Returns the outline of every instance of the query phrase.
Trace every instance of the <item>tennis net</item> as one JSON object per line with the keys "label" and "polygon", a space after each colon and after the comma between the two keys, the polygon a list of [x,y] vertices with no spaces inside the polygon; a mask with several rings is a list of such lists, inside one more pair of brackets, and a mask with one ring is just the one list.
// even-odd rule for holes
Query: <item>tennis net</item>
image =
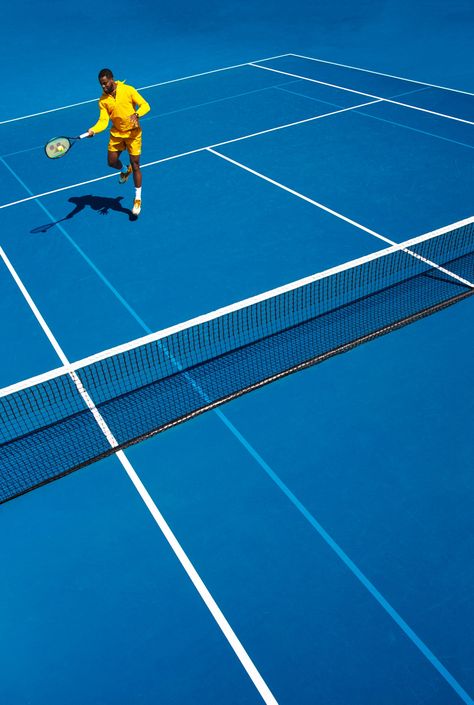
{"label": "tennis net", "polygon": [[181,422],[262,385],[326,359],[464,299],[474,293],[474,217],[455,224],[219,310],[0,390],[0,503],[6,501]]}

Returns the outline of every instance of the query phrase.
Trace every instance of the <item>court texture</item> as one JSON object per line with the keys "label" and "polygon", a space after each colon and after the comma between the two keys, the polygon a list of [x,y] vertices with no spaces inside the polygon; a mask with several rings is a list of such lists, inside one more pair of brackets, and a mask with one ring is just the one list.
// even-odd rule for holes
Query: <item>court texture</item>
{"label": "court texture", "polygon": [[[143,120],[143,206],[139,218],[132,217],[133,183],[122,184],[106,164],[107,133],[79,141],[63,159],[47,160],[43,146],[52,136],[81,134],[96,121],[99,87],[89,75],[49,97],[37,79],[28,95],[28,68],[7,80],[14,93],[0,116],[0,357],[0,535],[2,562],[0,586],[0,701],[6,705],[292,704],[297,705],[472,705],[474,692],[473,382],[474,262],[473,148],[474,90],[473,72],[456,73],[458,56],[446,70],[383,63],[382,44],[363,64],[327,45],[322,56],[306,37],[306,50],[259,51],[256,35],[237,51],[236,33],[195,60],[169,62],[164,72],[129,75],[122,55],[114,76],[135,86],[152,106]],[[263,49],[281,48],[259,35]]]}

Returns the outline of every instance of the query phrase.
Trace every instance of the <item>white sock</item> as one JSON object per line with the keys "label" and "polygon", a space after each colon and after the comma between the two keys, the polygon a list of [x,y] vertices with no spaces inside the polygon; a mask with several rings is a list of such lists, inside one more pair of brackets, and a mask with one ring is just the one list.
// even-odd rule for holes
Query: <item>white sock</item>
{"label": "white sock", "polygon": [[141,200],[141,192],[142,188],[141,187],[137,187],[136,189],[135,187],[135,199],[137,200]]}

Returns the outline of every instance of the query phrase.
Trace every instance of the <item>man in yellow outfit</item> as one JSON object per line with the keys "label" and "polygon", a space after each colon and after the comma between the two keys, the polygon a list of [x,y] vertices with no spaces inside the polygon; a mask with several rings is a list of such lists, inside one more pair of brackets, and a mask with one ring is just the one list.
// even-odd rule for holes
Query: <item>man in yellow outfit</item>
{"label": "man in yellow outfit", "polygon": [[[111,119],[112,125],[108,147],[108,165],[115,169],[120,170],[119,183],[124,184],[132,172],[135,188],[135,196],[132,213],[137,216],[141,210],[141,198],[142,176],[139,163],[142,143],[142,130],[138,119],[150,111],[150,106],[134,88],[121,81],[115,81],[111,70],[106,68],[100,71],[98,77],[103,93],[99,101],[99,119],[88,131],[90,137],[106,129]],[[121,152],[126,150],[129,154],[130,162],[128,167],[124,166],[120,159]]]}

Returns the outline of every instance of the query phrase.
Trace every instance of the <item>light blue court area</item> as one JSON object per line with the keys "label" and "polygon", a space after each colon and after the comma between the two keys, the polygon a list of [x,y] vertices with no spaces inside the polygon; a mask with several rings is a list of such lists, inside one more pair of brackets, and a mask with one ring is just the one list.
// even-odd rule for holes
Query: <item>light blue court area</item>
{"label": "light blue court area", "polygon": [[[432,89],[415,84],[401,88],[395,86],[390,96],[393,102],[383,101],[362,96],[335,88],[331,89],[318,83],[298,79],[291,83],[278,87],[278,90],[306,97],[317,103],[322,102],[328,104],[328,111],[351,106],[357,114],[369,116],[374,120],[381,120],[412,131],[473,148],[472,126],[464,121],[443,117],[428,105],[426,110],[417,110],[410,106],[410,97],[432,92]],[[450,108],[453,101],[457,102],[460,98],[458,94],[448,92]],[[364,107],[356,108],[357,104],[370,103]],[[400,105],[401,101],[407,105]],[[443,97],[447,99],[444,92]],[[473,99],[468,96],[469,101]]]}
{"label": "light blue court area", "polygon": [[[147,199],[156,206],[143,212],[138,221],[130,221],[130,191],[118,185],[117,177],[104,183],[89,185],[3,210],[0,214],[6,233],[4,247],[15,263],[27,252],[31,255],[21,266],[22,277],[61,340],[71,359],[77,359],[143,335],[142,320],[150,330],[158,330],[334,266],[341,262],[357,258],[380,248],[384,243],[344,222],[207,152],[203,152],[147,169]],[[44,274],[47,270],[56,272],[49,287],[44,287]],[[71,277],[71,271],[80,271],[82,275]],[[19,208],[23,219],[18,225]]]}
{"label": "light blue court area", "polygon": [[[21,469],[37,489],[0,504],[1,582],[0,701],[14,705],[472,705],[474,693],[472,460],[473,372],[472,224],[440,237],[439,261],[421,276],[414,266],[400,290],[378,255],[382,249],[473,216],[473,79],[467,61],[416,63],[407,71],[401,35],[396,51],[383,41],[385,9],[344,6],[318,42],[311,32],[323,32],[312,12],[280,14],[279,40],[269,38],[278,21],[272,13],[218,33],[228,15],[221,5],[205,30],[190,10],[159,24],[163,36],[190,47],[168,57],[157,43],[157,9],[149,8],[138,36],[140,61],[127,57],[111,37],[111,55],[91,35],[90,56],[84,56],[83,19],[65,37],[80,37],[83,65],[111,63],[118,79],[135,78],[142,63],[144,80],[131,80],[153,107],[143,121],[143,207],[139,218],[132,217],[133,183],[121,185],[106,164],[107,132],[79,143],[62,160],[46,160],[42,145],[53,135],[81,133],[96,121],[98,85],[78,73],[73,50],[55,36],[76,88],[66,81],[63,105],[55,85],[39,98],[36,83],[29,99],[18,83],[17,102],[0,121],[0,358],[0,406],[7,409],[4,387],[120,345],[131,344],[106,367],[88,366],[89,390],[84,371],[64,373],[77,401],[65,425],[53,412],[69,403],[59,381],[44,385],[45,394],[17,394],[20,425],[49,414],[39,433],[22,431],[20,440],[0,443],[0,497],[16,479],[9,450],[30,447]],[[118,383],[115,378],[136,339],[336,267],[337,275],[317,278],[316,321],[331,321],[317,335],[333,340],[346,320],[351,322],[338,355],[199,414],[220,399],[218,369],[241,390],[249,385],[237,362],[253,345],[271,356],[278,335],[286,336],[288,353],[294,353],[304,304],[292,309],[299,297],[281,294],[283,332],[269,315],[273,302],[200,328],[193,359],[183,373],[184,336],[155,344],[168,386],[200,399],[187,421],[116,452],[120,430],[153,412],[174,424],[182,398],[169,394],[170,411],[147,403],[154,393],[152,347],[141,348],[140,405],[126,404],[136,371],[129,368]],[[49,483],[39,471],[59,449],[37,441],[80,426],[84,413],[108,456]],[[419,319],[394,331],[377,306],[405,310],[401,296]],[[434,313],[422,303],[444,285],[461,300]],[[208,393],[201,385],[202,359],[217,334]],[[78,431],[63,457],[88,453],[88,437]],[[122,44],[130,11],[118,4]],[[370,322],[349,318],[347,298]],[[346,263],[372,256],[379,265],[350,267]],[[405,247],[399,259],[422,261]],[[97,31],[103,37],[105,17],[99,9]],[[348,292],[359,271],[356,302]],[[240,336],[232,326],[240,320],[249,325]],[[251,335],[258,325],[265,331],[256,344]],[[37,59],[47,69],[50,60],[41,52]],[[371,8],[373,24],[359,16]],[[452,293],[435,306],[453,303]]]}
{"label": "light blue court area", "polygon": [[[67,230],[49,229],[42,233],[44,225],[51,222],[46,206],[40,209],[37,202],[31,202],[0,212],[3,231],[8,234],[4,239],[2,245],[18,275],[46,319],[48,325],[61,344],[65,353],[73,359],[95,352],[101,347],[109,347],[118,342],[139,336],[142,332],[140,326],[124,311],[123,306],[113,291],[104,284],[91,260],[68,235]],[[42,341],[47,340],[24,302],[22,303],[31,322],[30,328],[34,329],[17,342],[19,350],[29,348],[29,336],[33,334]],[[54,352],[48,356],[54,363],[35,365],[36,374],[61,364]],[[16,376],[10,383],[32,375],[25,371],[18,378],[18,370]],[[18,208],[21,208],[22,226],[18,222]],[[10,316],[17,315],[8,302]],[[121,320],[120,341],[116,329]],[[94,339],[94,350],[86,341]]]}
{"label": "light blue court area", "polygon": [[418,83],[414,85],[400,78],[380,75],[379,73],[369,73],[342,66],[338,66],[332,63],[326,63],[298,56],[287,56],[264,62],[255,62],[264,70],[271,70],[276,75],[291,77],[292,74],[316,85],[325,84],[337,87],[342,94],[350,95],[371,96],[385,98],[390,98],[394,95],[421,87]]}
{"label": "light blue court area", "polygon": [[474,106],[474,96],[470,93],[446,90],[441,87],[387,75],[381,75],[376,72],[360,70],[346,66],[339,66],[321,61],[316,61],[297,56],[278,58],[258,65],[274,70],[274,75],[286,76],[290,78],[292,74],[304,77],[308,83],[312,82],[331,85],[339,87],[340,91],[394,100],[398,102],[407,103],[412,106],[449,115],[462,120],[471,120]]}
{"label": "light blue court area", "polygon": [[[260,699],[248,679],[243,676],[237,660],[151,518],[143,510],[143,505],[115,459],[109,459],[94,468],[87,469],[53,485],[36,510],[30,503],[33,495],[20,499],[18,505],[5,505],[2,515],[3,528],[2,555],[8,565],[2,588],[9,596],[0,609],[8,647],[2,646],[2,677],[0,692],[3,701],[25,703],[32,700],[78,704],[89,701],[93,687],[95,702],[125,702],[131,692],[138,702],[149,702],[151,692],[161,702],[199,701],[232,702],[259,703]],[[44,678],[44,668],[54,662],[54,678]],[[217,662],[226,675],[223,679],[215,678]],[[27,679],[24,674],[25,662],[29,663]]]}
{"label": "light blue court area", "polygon": [[[218,148],[222,153],[263,175],[267,176],[389,238],[399,242],[468,216],[472,209],[472,184],[474,179],[472,149],[466,145],[440,139],[435,135],[405,129],[397,123],[404,120],[403,108],[397,108],[397,120],[387,120],[377,105],[365,106],[362,114],[354,110],[296,126],[292,129],[256,137],[251,143],[241,142]],[[301,154],[309,156],[301,163]]]}
{"label": "light blue court area", "polygon": [[[175,526],[196,557],[197,564],[221,596],[221,605],[252,650],[283,702],[291,702],[296,689],[300,702],[312,703],[315,691],[323,701],[343,703],[350,696],[356,703],[381,702],[388,692],[397,690],[400,703],[414,694],[421,698],[429,691],[451,703],[456,700],[416,649],[349,571],[243,445],[227,431],[219,419],[212,415],[196,420],[163,438],[131,449],[134,466],[148,465],[151,458],[161,466],[160,477],[151,470],[146,479],[151,490],[172,515]],[[264,451],[261,457],[270,463],[270,469],[292,483],[292,469],[302,461],[293,442],[294,426],[276,422],[277,413],[272,413],[266,404],[283,403],[272,395],[276,393],[270,386],[264,393],[243,399],[232,414],[230,408],[223,411],[240,428],[242,409],[249,403],[245,438],[261,452],[266,444],[264,438],[249,429],[256,423],[278,455]],[[302,403],[311,396],[303,391],[309,380],[302,377],[295,393],[304,397],[287,406],[288,399],[285,394],[285,412],[293,413],[296,429],[302,422],[307,429],[319,419],[312,404],[304,407],[308,422],[303,422]],[[309,484],[320,471],[313,455],[317,439],[311,438],[304,446]],[[175,463],[177,450],[183,444],[193,449],[193,466]],[[236,583],[240,586],[240,599],[234,600]],[[283,441],[274,443],[278,433]]]}
{"label": "light blue court area", "polygon": [[[2,363],[0,371],[1,387],[7,386],[27,377],[36,375],[44,371],[58,366],[58,359],[40,328],[37,324],[33,314],[25,301],[6,266],[2,262],[0,269],[0,318],[2,322]],[[36,354],[30,353],[33,348]]]}
{"label": "light blue court area", "polygon": [[[282,78],[250,66],[245,69],[236,69],[143,90],[143,95],[153,108],[143,120],[145,130],[143,164],[165,159],[231,140],[244,138],[256,133],[308,119],[329,112],[325,101],[314,104],[300,96],[282,93],[279,88],[294,85],[295,80]],[[92,139],[85,139],[74,147],[74,160],[45,161],[42,154],[43,148],[37,144],[65,131],[73,135],[85,132],[96,120],[99,112],[96,103],[73,107],[66,123],[65,115],[40,116],[35,126],[36,141],[28,130],[31,122],[16,122],[0,126],[0,133],[10,146],[4,160],[26,189],[33,195],[91,180],[107,177],[106,152],[108,139],[106,133],[100,133]],[[343,107],[364,103],[358,96],[348,94],[339,97]],[[322,101],[330,100],[335,91],[323,87],[320,91]]]}
{"label": "light blue court area", "polygon": [[2,204],[16,201],[30,195],[15,174],[9,167],[4,156],[0,157],[0,171],[2,178],[2,185],[3,197]]}

